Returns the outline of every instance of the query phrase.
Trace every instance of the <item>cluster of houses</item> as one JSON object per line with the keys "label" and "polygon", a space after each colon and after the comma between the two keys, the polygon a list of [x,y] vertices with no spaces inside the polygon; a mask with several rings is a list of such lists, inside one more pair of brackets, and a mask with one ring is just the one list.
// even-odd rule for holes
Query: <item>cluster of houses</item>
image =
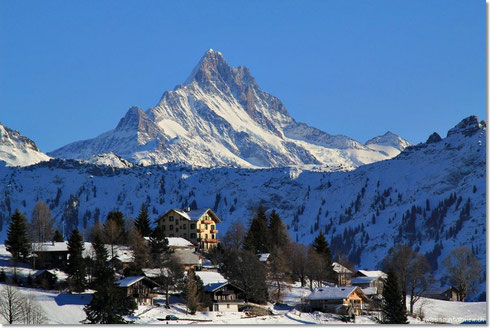
{"label": "cluster of houses", "polygon": [[[185,270],[193,269],[203,282],[205,293],[210,296],[209,311],[238,311],[238,306],[244,302],[243,291],[238,287],[228,282],[217,270],[210,260],[206,259],[203,253],[218,245],[217,226],[221,221],[211,209],[203,209],[193,210],[189,209],[171,209],[158,219],[158,225],[163,229],[174,256]],[[66,278],[66,274],[56,269],[64,268],[68,261],[68,242],[60,242],[38,243],[33,244],[29,260],[34,268],[39,270],[32,275],[34,284],[47,289],[52,289],[59,278]],[[160,274],[160,270],[152,269],[142,269],[145,275],[137,276],[122,277],[117,280],[116,284],[127,292],[127,296],[133,296],[138,305],[153,305],[160,285],[154,280]],[[133,262],[133,254],[130,247],[119,245],[105,245],[114,267],[121,272]],[[94,258],[94,251],[90,242],[84,242],[83,257]]]}
{"label": "cluster of houses", "polygon": [[[185,270],[194,269],[196,274],[203,281],[205,293],[209,295],[210,304],[209,311],[239,311],[239,305],[245,303],[243,298],[244,292],[240,288],[227,281],[210,261],[204,257],[202,251],[206,252],[218,244],[218,235],[217,224],[221,222],[211,209],[203,209],[193,210],[189,209],[171,209],[159,218],[158,224],[164,231],[174,255],[181,264]],[[354,272],[335,261],[332,265],[335,275],[334,282],[328,283],[321,287],[315,288],[313,292],[302,300],[300,307],[305,311],[319,311],[347,315],[358,315],[371,311],[376,312],[380,310],[384,278],[388,277],[384,272],[380,271],[359,270]],[[68,258],[67,242],[33,244],[31,259],[34,268],[41,269],[35,273],[34,278],[39,285],[51,289],[59,275],[54,268],[62,268],[66,265]],[[133,296],[139,305],[153,305],[159,285],[154,279],[161,273],[155,269],[142,269],[145,275],[139,276],[121,277],[117,282],[118,286],[126,290],[128,296]],[[115,246],[105,245],[115,268],[121,270],[128,266],[133,260],[132,250],[126,246]],[[92,257],[94,253],[91,243],[85,241],[84,257]],[[439,295],[440,299],[453,300],[453,291],[450,289]],[[260,262],[267,262],[270,254],[258,255]]]}

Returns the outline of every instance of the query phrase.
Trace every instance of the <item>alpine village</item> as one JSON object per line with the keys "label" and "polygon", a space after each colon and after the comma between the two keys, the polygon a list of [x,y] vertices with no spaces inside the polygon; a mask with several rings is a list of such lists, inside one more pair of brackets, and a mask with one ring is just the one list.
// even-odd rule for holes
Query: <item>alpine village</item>
{"label": "alpine village", "polygon": [[199,315],[214,313],[217,319],[228,314],[240,314],[239,318],[276,317],[279,310],[288,311],[300,320],[302,314],[320,314],[344,322],[356,322],[357,317],[371,318],[378,323],[408,323],[408,317],[423,320],[425,315],[425,304],[415,307],[420,298],[448,301],[464,301],[480,266],[465,247],[457,249],[446,259],[449,274],[453,275],[457,268],[470,274],[465,277],[451,277],[455,285],[439,293],[432,290],[432,274],[425,256],[404,245],[395,245],[386,256],[381,269],[358,269],[342,254],[332,255],[326,238],[321,231],[310,246],[292,242],[285,225],[274,209],[268,211],[260,204],[255,210],[248,227],[235,220],[226,233],[219,238],[220,219],[211,208],[170,209],[152,222],[144,203],[136,220],[124,216],[121,211],[110,211],[104,224],[99,221],[90,229],[88,236],[84,236],[75,228],[66,242],[61,232],[57,230],[48,205],[38,201],[29,220],[17,210],[12,216],[4,248],[10,255],[7,267],[3,267],[0,273],[2,302],[0,314],[9,323],[43,324],[46,319],[42,308],[29,296],[19,294],[19,287],[58,293],[58,303],[72,295],[86,301],[84,323],[114,324],[133,323],[139,311],[153,310],[156,322],[169,324],[213,322],[208,316],[201,320]]}

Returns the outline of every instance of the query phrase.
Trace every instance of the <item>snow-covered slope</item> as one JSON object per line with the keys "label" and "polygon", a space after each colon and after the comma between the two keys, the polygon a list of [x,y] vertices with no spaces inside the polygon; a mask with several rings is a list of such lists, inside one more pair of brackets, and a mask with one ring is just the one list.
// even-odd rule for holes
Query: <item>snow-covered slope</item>
{"label": "snow-covered slope", "polygon": [[99,219],[104,220],[109,211],[119,209],[127,216],[136,217],[143,201],[149,206],[150,215],[155,219],[170,208],[184,208],[196,201],[197,207],[211,207],[222,220],[219,230],[223,233],[233,220],[240,220],[247,224],[253,208],[261,202],[269,209],[275,208],[288,225],[292,238],[301,242],[310,243],[320,230],[326,233],[334,252],[338,250],[346,254],[361,268],[374,268],[395,243],[404,243],[427,255],[439,279],[443,274],[440,261],[455,247],[464,245],[472,249],[484,266],[486,250],[486,125],[473,116],[465,119],[449,132],[447,137],[441,140],[408,147],[399,155],[392,159],[363,166],[349,172],[315,172],[292,168],[252,169],[226,168],[200,169],[174,164],[159,166],[120,168],[89,164],[80,161],[55,159],[25,168],[6,168],[0,171],[0,186],[5,187],[0,196],[0,239],[5,237],[9,218],[16,207],[30,215],[36,202],[41,199],[48,203],[59,224],[65,222],[65,233],[77,226],[84,233]]}
{"label": "snow-covered slope", "polygon": [[43,161],[47,161],[51,158],[40,151],[34,142],[28,138],[21,135],[18,131],[10,129],[0,123],[0,162],[5,161],[7,166],[24,166],[31,165]]}
{"label": "snow-covered slope", "polygon": [[171,91],[166,91],[157,105],[145,112],[135,107],[131,108],[116,128],[93,139],[72,143],[50,153],[54,157],[64,158],[85,159],[95,154],[112,152],[135,163],[146,165],[174,162],[204,167],[224,166],[235,167],[265,167],[298,166],[305,168],[317,168],[328,171],[353,169],[361,165],[390,158],[398,154],[409,143],[397,136],[401,142],[398,148],[389,150],[364,145],[348,137],[339,135],[335,136],[294,120],[279,99],[261,90],[247,68],[229,66],[220,52],[208,50],[185,82]]}
{"label": "snow-covered slope", "polygon": [[407,147],[413,145],[399,136],[389,131],[384,134],[384,135],[373,138],[367,141],[365,144],[368,148],[382,152],[384,152],[391,158],[397,155]]}

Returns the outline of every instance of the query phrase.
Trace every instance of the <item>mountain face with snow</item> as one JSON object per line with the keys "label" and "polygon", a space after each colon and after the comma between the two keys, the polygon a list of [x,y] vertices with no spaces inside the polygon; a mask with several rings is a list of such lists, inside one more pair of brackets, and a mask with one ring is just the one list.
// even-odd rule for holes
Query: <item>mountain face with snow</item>
{"label": "mountain face with snow", "polygon": [[184,83],[171,91],[166,91],[157,105],[145,111],[133,106],[113,130],[102,134],[93,139],[71,143],[50,153],[54,157],[70,159],[85,159],[100,153],[113,153],[132,162],[144,165],[163,164],[172,162],[203,167],[214,167],[218,166],[255,168],[268,167],[299,166],[305,168],[317,168],[328,171],[353,169],[361,165],[392,158],[403,150],[410,143],[395,135],[364,145],[348,137],[339,135],[334,136],[303,123],[296,122],[289,114],[280,100],[262,90],[246,67],[230,67],[220,52],[208,50]]}
{"label": "mountain face with snow", "polygon": [[[297,167],[260,169],[236,168],[197,168],[177,164],[121,167],[87,163],[86,161],[54,159],[28,167],[7,167],[0,170],[0,186],[4,187],[0,197],[0,239],[5,238],[10,217],[17,208],[29,216],[38,199],[47,202],[62,231],[63,225],[66,233],[77,227],[86,237],[96,220],[104,221],[109,211],[118,209],[128,216],[136,218],[143,202],[148,206],[150,216],[155,219],[171,208],[184,208],[194,203],[198,207],[211,207],[222,220],[219,229],[223,235],[232,221],[238,220],[247,225],[255,207],[261,203],[269,210],[275,209],[286,223],[293,240],[310,244],[321,230],[329,241],[333,254],[344,253],[360,268],[375,269],[391,247],[397,244],[407,244],[417,251],[426,255],[442,288],[447,285],[443,279],[445,272],[442,262],[452,249],[463,245],[472,250],[485,268],[486,262],[486,124],[472,115],[450,130],[445,138],[431,137],[427,142],[407,147],[395,158],[362,166],[349,172],[322,172],[303,170]],[[372,143],[394,147],[394,137],[385,135]],[[322,139],[314,130],[303,135],[322,143]],[[153,125],[148,125],[149,134],[136,136],[144,141],[150,138]],[[486,289],[484,281],[473,299]],[[137,123],[145,126],[145,117],[135,110],[143,119]],[[114,159],[115,155],[107,155],[102,158]]]}
{"label": "mountain face with snow", "polygon": [[40,151],[34,142],[28,138],[21,135],[18,131],[10,129],[0,123],[0,162],[5,162],[7,166],[26,166],[38,163],[42,161],[47,161],[51,158]]}
{"label": "mountain face with snow", "polygon": [[367,147],[380,152],[385,153],[391,158],[397,155],[407,147],[413,145],[399,136],[389,131],[384,134],[384,135],[373,138],[367,141],[365,144]]}

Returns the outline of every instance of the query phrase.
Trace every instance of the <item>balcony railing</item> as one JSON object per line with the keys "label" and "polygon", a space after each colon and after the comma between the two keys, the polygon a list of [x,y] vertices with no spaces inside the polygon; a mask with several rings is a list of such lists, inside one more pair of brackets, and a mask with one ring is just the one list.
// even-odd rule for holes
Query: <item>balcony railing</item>
{"label": "balcony railing", "polygon": [[207,224],[214,224],[214,221],[212,220],[203,220],[202,223]]}
{"label": "balcony railing", "polygon": [[218,243],[218,239],[208,239],[204,238],[202,239],[201,240],[201,241],[211,243]]}
{"label": "balcony railing", "polygon": [[212,231],[211,229],[211,233],[218,233],[218,230],[217,229],[213,229]]}

